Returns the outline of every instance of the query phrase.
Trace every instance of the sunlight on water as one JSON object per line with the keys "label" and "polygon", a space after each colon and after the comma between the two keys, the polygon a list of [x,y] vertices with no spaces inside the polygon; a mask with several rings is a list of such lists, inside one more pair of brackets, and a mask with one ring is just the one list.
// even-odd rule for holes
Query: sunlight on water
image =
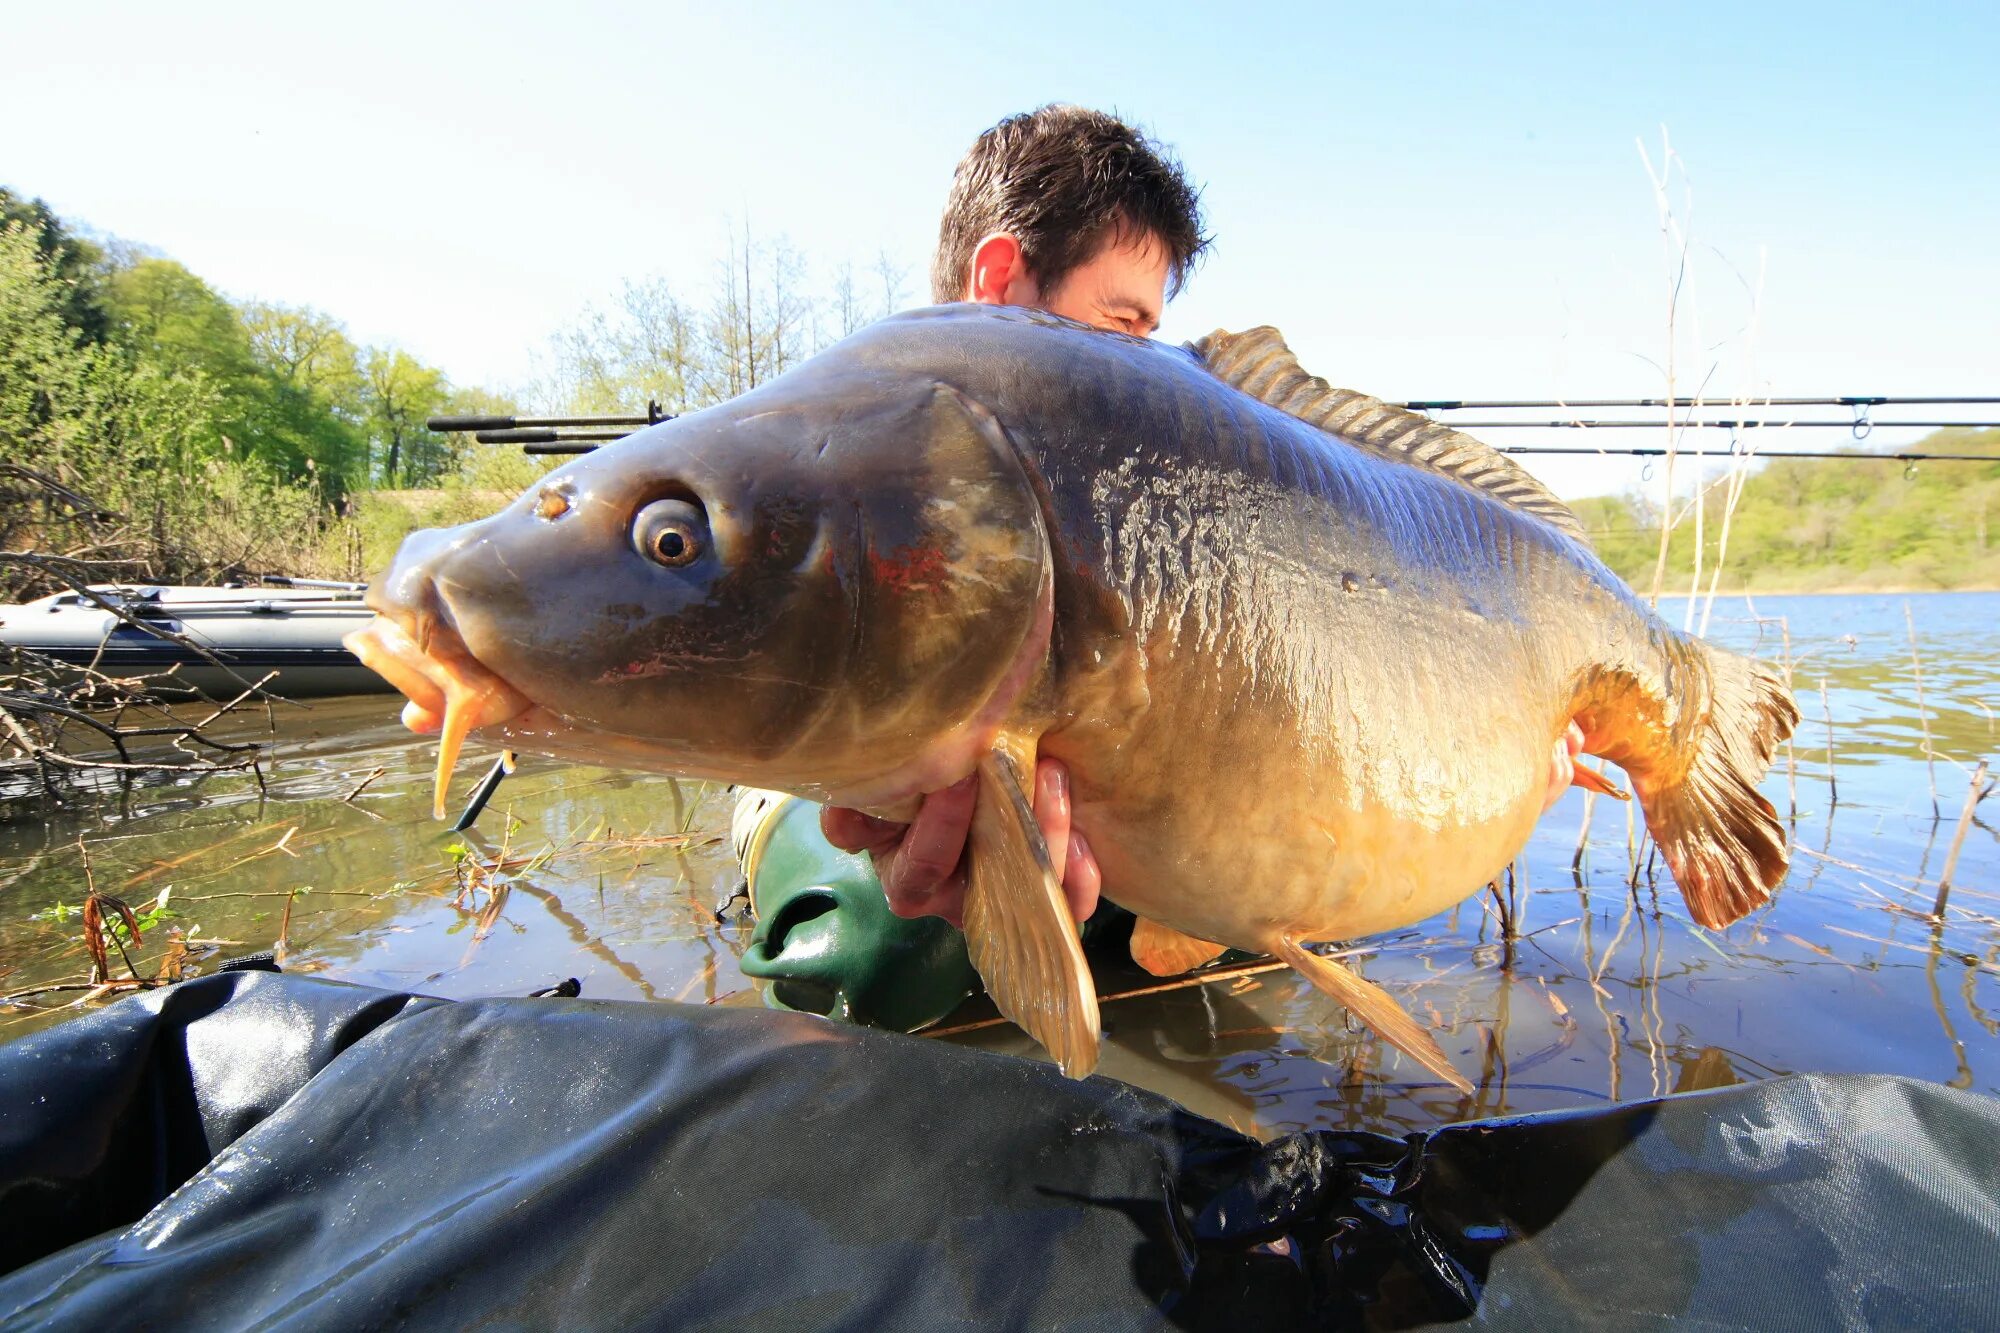
{"label": "sunlight on water", "polygon": [[[1965,840],[1944,925],[1926,921],[1976,761],[2000,756],[2000,594],[1730,599],[1717,602],[1710,637],[1779,662],[1789,653],[1803,722],[1762,789],[1794,827],[1794,866],[1772,905],[1719,934],[1692,925],[1664,867],[1628,852],[1627,807],[1596,798],[1585,831],[1585,796],[1574,790],[1542,821],[1516,875],[1519,938],[1509,949],[1485,894],[1410,930],[1355,945],[1375,950],[1358,965],[1428,1021],[1479,1092],[1464,1099],[1350,1027],[1338,1007],[1280,969],[1107,1002],[1105,1073],[1165,1092],[1192,1108],[1265,1136],[1303,1128],[1411,1129],[1474,1116],[1628,1099],[1803,1070],[1900,1073],[2000,1093],[2000,796],[1983,807]],[[525,993],[576,976],[586,997],[759,1005],[762,998],[736,966],[750,929],[736,909],[717,914],[737,882],[722,792],[618,773],[527,760],[468,838],[428,819],[428,744],[401,731],[389,696],[324,701],[281,717],[283,744],[263,791],[242,776],[133,790],[53,823],[18,805],[0,828],[0,991],[81,983],[88,969],[73,911],[84,895],[83,835],[96,885],[144,912],[166,891],[166,908],[131,960],[149,976],[178,928],[201,966],[283,943],[286,969],[453,997]],[[0,1010],[0,1038],[57,1020],[84,990],[48,992]],[[1017,1031],[994,1024],[948,1039],[1025,1053]],[[1917,633],[1926,710],[1918,715],[1906,605]],[[1157,983],[1101,968],[1107,990]],[[473,757],[453,794],[461,801],[483,756]],[[952,1027],[989,1013],[976,1000]]]}

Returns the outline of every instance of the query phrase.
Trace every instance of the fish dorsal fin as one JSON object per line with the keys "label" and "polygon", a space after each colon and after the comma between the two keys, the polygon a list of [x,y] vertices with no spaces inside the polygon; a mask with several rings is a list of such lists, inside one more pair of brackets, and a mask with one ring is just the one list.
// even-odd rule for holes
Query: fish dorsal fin
{"label": "fish dorsal fin", "polygon": [[1339,389],[1304,371],[1276,328],[1264,326],[1233,334],[1220,330],[1187,346],[1213,375],[1246,394],[1369,451],[1438,473],[1542,520],[1587,546],[1586,531],[1572,510],[1518,464],[1485,443],[1421,415],[1353,390]]}

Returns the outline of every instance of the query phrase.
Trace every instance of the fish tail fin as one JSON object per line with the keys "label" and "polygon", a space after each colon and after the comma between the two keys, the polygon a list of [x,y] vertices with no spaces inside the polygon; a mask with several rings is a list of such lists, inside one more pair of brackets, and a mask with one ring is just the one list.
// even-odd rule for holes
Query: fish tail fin
{"label": "fish tail fin", "polygon": [[1279,936],[1267,945],[1268,950],[1300,972],[1311,984],[1343,1005],[1379,1036],[1460,1091],[1470,1095],[1475,1089],[1455,1068],[1427,1029],[1418,1023],[1386,991],[1341,964],[1312,952],[1290,938]]}
{"label": "fish tail fin", "polygon": [[1662,850],[1695,922],[1719,930],[1765,902],[1788,868],[1788,837],[1771,804],[1755,789],[1770,767],[1776,747],[1791,735],[1800,715],[1790,690],[1772,666],[1686,638],[1679,640],[1687,669],[1677,674],[1692,697],[1680,701],[1692,724],[1656,763],[1627,763],[1650,832]]}

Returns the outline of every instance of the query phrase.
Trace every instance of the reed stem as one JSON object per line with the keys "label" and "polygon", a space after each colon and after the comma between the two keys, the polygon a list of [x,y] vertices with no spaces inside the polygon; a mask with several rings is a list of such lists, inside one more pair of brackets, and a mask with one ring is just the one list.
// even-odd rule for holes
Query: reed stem
{"label": "reed stem", "polygon": [[1935,772],[1935,756],[1924,697],[1921,662],[1911,609],[1906,600],[1905,611],[1911,647],[1917,709],[1924,745],[1934,820],[1941,819]]}
{"label": "reed stem", "polygon": [[[1789,734],[1785,741],[1790,822],[1797,823],[1797,777],[1795,749]],[[1782,638],[1784,682],[1788,696],[1793,694],[1793,660],[1788,621],[1787,617],[1779,617]]]}
{"label": "reed stem", "polygon": [[1586,789],[1583,800],[1583,815],[1580,823],[1579,834],[1572,860],[1572,871],[1580,887],[1582,886],[1583,866],[1587,850],[1596,793]]}
{"label": "reed stem", "polygon": [[1987,781],[1988,763],[1981,759],[1974,772],[1968,789],[1966,802],[1954,833],[1940,879],[1939,888],[1932,915],[1935,920],[1942,923],[1958,858],[1978,805],[1988,793],[1993,785]]}

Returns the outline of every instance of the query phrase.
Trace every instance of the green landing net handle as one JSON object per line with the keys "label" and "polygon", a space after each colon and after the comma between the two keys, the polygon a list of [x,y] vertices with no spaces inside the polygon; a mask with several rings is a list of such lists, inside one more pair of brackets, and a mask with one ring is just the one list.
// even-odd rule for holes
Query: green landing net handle
{"label": "green landing net handle", "polygon": [[891,913],[869,858],[836,850],[820,833],[819,806],[780,793],[747,790],[740,794],[732,822],[732,841],[743,866],[756,927],[741,966],[746,974],[765,982],[764,997],[770,1007],[814,1013],[908,1033],[936,1023],[981,989],[960,932],[939,918],[902,919]]}

